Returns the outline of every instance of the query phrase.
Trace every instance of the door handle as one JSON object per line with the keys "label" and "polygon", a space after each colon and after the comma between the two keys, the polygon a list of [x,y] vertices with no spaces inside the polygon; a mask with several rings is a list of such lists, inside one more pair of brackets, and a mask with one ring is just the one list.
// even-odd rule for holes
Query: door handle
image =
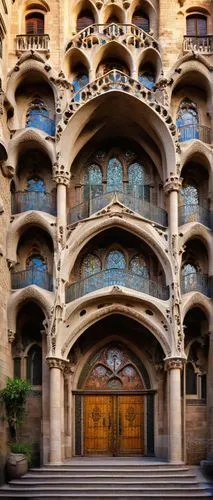
{"label": "door handle", "polygon": [[119,435],[122,435],[122,420],[120,414],[119,417]]}

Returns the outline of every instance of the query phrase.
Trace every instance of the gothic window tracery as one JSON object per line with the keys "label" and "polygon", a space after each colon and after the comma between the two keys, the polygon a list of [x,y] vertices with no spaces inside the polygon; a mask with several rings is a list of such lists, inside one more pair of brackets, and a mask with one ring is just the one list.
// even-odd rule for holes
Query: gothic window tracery
{"label": "gothic window tracery", "polygon": [[102,173],[101,169],[98,165],[94,164],[90,164],[87,168],[84,174],[84,198],[87,200],[91,198],[93,198],[102,194],[103,189],[102,182]]}
{"label": "gothic window tracery", "polygon": [[143,199],[143,198],[149,201],[150,197],[150,188],[149,186],[150,182],[149,177],[147,173],[147,171],[144,166],[137,162],[130,164],[128,170],[128,178],[129,190],[131,194],[132,195],[138,198]]}
{"label": "gothic window tracery", "polygon": [[185,263],[182,269],[182,273],[184,284],[185,291],[189,291],[195,289],[196,289],[198,273],[198,269],[195,265],[190,263]]}
{"label": "gothic window tracery", "polygon": [[121,251],[117,250],[111,250],[107,256],[106,261],[106,269],[125,269],[126,267],[126,263],[124,255]]}
{"label": "gothic window tracery", "polygon": [[101,264],[100,259],[96,256],[92,254],[87,254],[84,258],[81,267],[81,274],[83,278],[94,275],[95,274],[100,272],[101,270]]}
{"label": "gothic window tracery", "polygon": [[130,262],[130,269],[134,274],[142,276],[144,278],[149,278],[149,272],[146,261],[142,255],[137,255],[133,257]]}
{"label": "gothic window tracery", "polygon": [[197,105],[188,99],[184,99],[180,105],[178,112],[177,119],[176,123],[179,131],[179,141],[182,142],[192,139],[199,139],[199,119]]}
{"label": "gothic window tracery", "polygon": [[193,181],[188,181],[190,182],[185,182],[181,190],[180,195],[180,206],[182,206],[184,211],[184,215],[185,221],[190,222],[196,221],[197,219],[199,204],[199,190],[198,188]]}
{"label": "gothic window tracery", "polygon": [[112,157],[109,161],[107,169],[107,191],[109,192],[114,191],[118,191],[122,192],[123,190],[123,168],[121,163],[116,157]]}

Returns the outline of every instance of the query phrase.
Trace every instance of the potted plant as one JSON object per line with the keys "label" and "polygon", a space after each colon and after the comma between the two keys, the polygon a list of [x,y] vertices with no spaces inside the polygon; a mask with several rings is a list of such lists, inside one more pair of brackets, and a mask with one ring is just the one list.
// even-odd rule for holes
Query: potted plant
{"label": "potted plant", "polygon": [[18,378],[12,379],[8,378],[6,386],[0,393],[0,397],[4,404],[5,410],[5,418],[8,423],[10,438],[8,445],[11,451],[7,461],[7,471],[9,479],[19,477],[27,472],[29,462],[30,464],[32,450],[31,445],[18,442],[18,430],[23,420],[25,412],[26,402],[27,396],[31,388],[30,384],[26,381]]}

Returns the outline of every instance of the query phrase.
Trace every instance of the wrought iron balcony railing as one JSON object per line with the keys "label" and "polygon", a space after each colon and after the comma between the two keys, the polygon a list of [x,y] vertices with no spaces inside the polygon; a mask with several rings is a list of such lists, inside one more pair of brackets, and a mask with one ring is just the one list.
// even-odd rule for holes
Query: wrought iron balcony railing
{"label": "wrought iron balcony railing", "polygon": [[11,273],[11,281],[12,289],[21,289],[26,287],[30,285],[36,285],[49,291],[53,291],[53,278],[51,274],[46,271],[44,271],[34,268],[36,267],[32,267],[25,270]]}
{"label": "wrought iron balcony railing", "polygon": [[187,36],[184,36],[183,49],[184,52],[191,52],[191,51],[203,54],[212,54],[213,52],[213,35],[206,35],[205,37],[189,36],[185,35]]}
{"label": "wrought iron balcony railing", "polygon": [[16,51],[19,52],[23,52],[32,50],[42,52],[48,52],[49,50],[49,44],[50,38],[48,34],[41,34],[43,35],[35,34],[30,35],[26,34],[21,34],[23,35],[17,35],[16,38]]}
{"label": "wrought iron balcony railing", "polygon": [[108,192],[101,195],[93,198],[78,205],[69,210],[67,217],[67,221],[68,225],[75,223],[81,220],[89,217],[93,214],[102,209],[110,203],[116,194],[116,199],[127,207],[136,212],[145,218],[153,221],[160,225],[167,227],[168,224],[167,213],[164,209],[158,207],[143,199],[137,198],[125,193],[121,192]]}
{"label": "wrought iron balcony railing", "polygon": [[45,132],[50,136],[54,136],[55,134],[55,121],[51,119],[43,113],[38,111],[34,114],[30,115],[28,119],[27,118],[26,127],[28,128],[30,127],[35,128],[41,130]]}
{"label": "wrought iron balcony railing", "polygon": [[178,138],[179,142],[183,142],[194,139],[198,139],[208,144],[211,144],[211,130],[209,127],[201,125],[194,125],[189,124],[189,125],[180,126],[177,128],[178,132]]}
{"label": "wrought iron balcony railing", "polygon": [[31,210],[41,211],[46,212],[52,215],[56,216],[56,200],[54,195],[50,193],[31,191],[30,192],[26,191],[27,192],[17,192],[12,194],[12,214],[16,214]]}
{"label": "wrought iron balcony railing", "polygon": [[206,208],[205,208],[199,205],[195,205],[191,204],[192,205],[186,205],[179,207],[179,225],[182,225],[186,223],[195,222],[199,222],[204,225],[211,228],[210,211]]}
{"label": "wrought iron balcony railing", "polygon": [[66,304],[89,293],[102,288],[115,285],[122,286],[156,297],[162,300],[167,300],[169,297],[169,288],[142,276],[134,274],[124,269],[114,269],[108,269],[71,284],[67,287],[66,294]]}
{"label": "wrought iron balcony railing", "polygon": [[152,47],[159,50],[159,46],[157,41],[149,34],[142,29],[133,24],[110,23],[109,25],[103,24],[95,24],[91,25],[79,32],[73,36],[71,41],[67,44],[66,51],[67,51],[71,48],[84,48],[82,49],[90,48],[96,45],[103,45],[108,40],[113,40],[119,37],[120,38],[125,37],[125,43],[132,46],[136,48],[143,48]]}
{"label": "wrought iron balcony railing", "polygon": [[209,279],[208,275],[202,274],[198,272],[196,273],[191,273],[187,275],[181,279],[181,290],[182,294],[189,293],[187,292],[197,291],[209,297],[213,297],[213,293],[212,286]]}

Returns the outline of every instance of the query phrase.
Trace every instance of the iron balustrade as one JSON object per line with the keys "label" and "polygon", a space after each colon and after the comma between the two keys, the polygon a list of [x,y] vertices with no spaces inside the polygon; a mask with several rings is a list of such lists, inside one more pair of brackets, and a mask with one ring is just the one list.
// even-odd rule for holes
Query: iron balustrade
{"label": "iron balustrade", "polygon": [[32,35],[27,34],[23,34],[21,35],[17,35],[16,38],[16,48],[17,52],[23,52],[32,50],[41,51],[49,51],[49,44],[50,38],[48,34],[30,34]]}
{"label": "iron balustrade", "polygon": [[210,297],[212,296],[212,292],[208,275],[197,272],[198,273],[192,273],[188,274],[184,277],[182,277],[181,282],[181,290],[182,294],[188,293],[190,292],[197,291],[209,297]]}
{"label": "iron balustrade", "polygon": [[34,191],[29,191],[23,192],[19,191],[12,194],[12,214],[16,214],[31,210],[43,211],[55,216],[56,214],[56,199],[54,195],[50,193]]}
{"label": "iron balustrade", "polygon": [[55,134],[55,121],[51,119],[43,113],[38,111],[34,114],[31,114],[27,120],[26,125],[27,128],[36,128],[45,132],[50,136],[54,136]]}
{"label": "iron balustrade", "polygon": [[92,38],[95,34],[100,36],[100,42],[101,46],[105,41],[104,38],[115,38],[124,36],[124,37],[128,36],[128,43],[132,45],[136,48],[141,48],[140,41],[142,42],[145,48],[149,47],[153,47],[159,51],[159,46],[157,41],[153,37],[153,36],[146,32],[142,29],[133,24],[110,23],[109,25],[103,24],[94,24],[87,27],[75,34],[72,39],[68,44],[66,48],[66,52],[71,48],[76,47],[81,48],[90,48],[98,43],[97,37]]}
{"label": "iron balustrade", "polygon": [[[97,196],[86,201],[76,206],[69,210],[67,217],[67,221],[68,225],[78,222],[80,220],[87,218],[93,214],[99,211],[108,205],[112,200],[115,195],[118,201],[125,205],[127,207],[136,212],[142,216],[159,224],[160,225],[167,227],[168,223],[167,212],[163,209],[152,204],[144,199],[138,198],[124,192],[119,192],[114,191],[103,193],[101,196]],[[134,186],[128,186],[128,191],[134,191]]]}
{"label": "iron balustrade", "polygon": [[199,222],[204,225],[208,227],[211,227],[210,215],[210,211],[206,208],[202,207],[203,206],[192,204],[188,204],[190,205],[186,205],[179,207],[179,225],[182,225],[186,223],[195,222]]}
{"label": "iron balustrade", "polygon": [[181,126],[177,127],[178,133],[178,138],[179,142],[183,142],[194,139],[198,139],[205,143],[210,144],[211,144],[211,130],[209,127],[201,125],[195,124],[188,124]]}
{"label": "iron balustrade", "polygon": [[191,51],[200,53],[205,54],[212,54],[213,52],[213,35],[207,35],[203,37],[193,36],[186,36],[188,35],[184,36],[183,49],[184,52],[189,52]]}
{"label": "iron balustrade", "polygon": [[28,269],[16,272],[14,270],[11,274],[11,281],[12,289],[21,289],[31,285],[36,285],[49,291],[53,291],[53,279],[52,275],[48,272],[44,270],[40,270],[34,267],[33,267],[28,268]]}
{"label": "iron balustrade", "polygon": [[149,278],[134,274],[124,269],[114,269],[107,269],[74,283],[69,285],[66,290],[66,304],[89,293],[105,287],[116,285],[117,286],[123,286],[158,298],[164,300],[168,300],[169,296],[169,288],[149,279]]}

